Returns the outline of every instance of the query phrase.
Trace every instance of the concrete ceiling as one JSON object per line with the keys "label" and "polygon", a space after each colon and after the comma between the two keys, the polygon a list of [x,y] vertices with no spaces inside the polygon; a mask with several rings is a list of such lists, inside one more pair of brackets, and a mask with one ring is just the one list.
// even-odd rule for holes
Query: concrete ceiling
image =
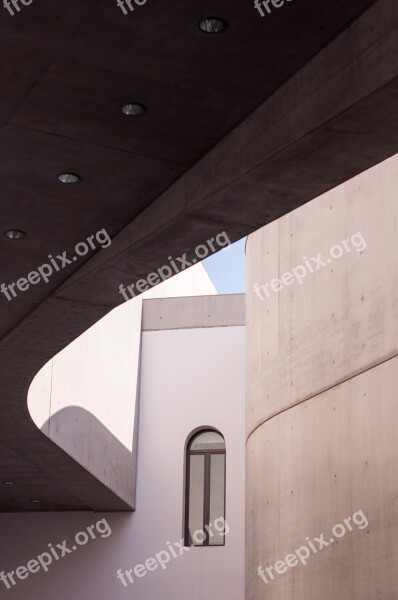
{"label": "concrete ceiling", "polygon": [[[11,283],[39,267],[50,254],[59,254],[103,228],[114,238],[111,247],[74,263],[52,277],[49,283],[33,286],[10,302],[0,296],[0,370],[1,400],[0,424],[0,511],[97,509],[125,509],[124,503],[34,428],[25,406],[28,387],[35,374],[46,361],[123,300],[118,293],[119,283],[131,283],[164,264],[169,255],[178,256],[225,229],[234,241],[396,152],[397,98],[397,13],[393,0],[368,1],[293,0],[262,19],[250,1],[152,0],[125,16],[112,0],[36,0],[12,17],[4,9],[0,17],[0,40],[2,93],[0,100],[0,141],[1,231],[16,228],[27,232],[27,238],[17,243],[0,236],[0,282]],[[225,17],[229,26],[221,35],[200,33],[196,23],[206,14]],[[125,117],[120,111],[120,104],[131,101],[143,103],[149,110],[141,117]],[[55,174],[66,171],[79,173],[83,180],[75,186],[61,185]],[[15,480],[15,486],[1,485],[4,480]],[[30,504],[31,499],[40,496],[41,504]]]}

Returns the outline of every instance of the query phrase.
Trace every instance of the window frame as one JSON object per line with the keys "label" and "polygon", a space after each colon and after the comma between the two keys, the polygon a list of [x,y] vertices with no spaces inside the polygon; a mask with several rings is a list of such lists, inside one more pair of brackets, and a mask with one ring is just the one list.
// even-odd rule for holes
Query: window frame
{"label": "window frame", "polygon": [[[202,547],[221,547],[225,546],[225,534],[223,537],[223,542],[219,544],[210,544],[210,537],[209,532],[206,528],[210,521],[211,491],[210,481],[211,471],[211,455],[225,455],[224,466],[224,494],[223,517],[225,522],[226,506],[226,446],[222,449],[207,449],[191,450],[191,446],[195,438],[202,433],[211,432],[217,433],[221,436],[225,443],[225,439],[221,432],[213,428],[205,427],[194,431],[188,437],[186,445],[185,458],[185,494],[184,527],[183,531],[184,537],[184,546],[197,548]],[[190,543],[189,519],[190,497],[190,461],[192,455],[204,455],[204,475],[203,498],[203,530],[205,537],[203,543],[198,544],[193,541]]]}

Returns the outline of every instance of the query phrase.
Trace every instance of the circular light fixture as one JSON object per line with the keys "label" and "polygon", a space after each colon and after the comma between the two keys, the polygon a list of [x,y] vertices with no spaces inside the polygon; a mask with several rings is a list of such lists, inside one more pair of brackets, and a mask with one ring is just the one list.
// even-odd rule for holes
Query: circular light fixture
{"label": "circular light fixture", "polygon": [[62,173],[57,175],[57,177],[58,181],[64,184],[74,184],[80,182],[81,179],[80,176],[74,173]]}
{"label": "circular light fixture", "polygon": [[210,17],[203,19],[199,22],[199,26],[200,30],[206,33],[214,34],[223,32],[227,25],[226,21],[220,18],[216,17]]}
{"label": "circular light fixture", "polygon": [[9,486],[15,485],[15,482],[11,481],[7,480],[9,481],[5,480],[7,481],[3,481],[3,484]]}
{"label": "circular light fixture", "polygon": [[145,113],[146,112],[146,108],[142,105],[138,103],[128,103],[123,105],[122,104],[121,109],[122,113],[128,116],[139,116]]}
{"label": "circular light fixture", "polygon": [[5,232],[5,236],[10,239],[13,240],[20,240],[26,237],[26,233],[20,230],[9,230]]}

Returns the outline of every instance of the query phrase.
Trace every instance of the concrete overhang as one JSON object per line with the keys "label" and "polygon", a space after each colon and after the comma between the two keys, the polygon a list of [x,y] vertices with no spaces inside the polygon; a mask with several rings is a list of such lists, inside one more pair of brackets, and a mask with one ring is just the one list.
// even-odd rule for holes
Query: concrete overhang
{"label": "concrete overhang", "polygon": [[[323,193],[397,152],[398,45],[396,0],[355,0],[343,3],[326,0],[294,0],[262,19],[250,4],[217,0],[211,4],[150,1],[126,17],[110,2],[74,0],[61,8],[48,0],[38,0],[13,17],[3,13],[1,21],[4,92],[0,103],[1,137],[2,230],[16,228],[27,231],[29,237],[17,243],[1,237],[1,280],[6,283],[17,281],[46,261],[48,255],[61,253],[105,227],[113,243],[90,258],[80,260],[9,302],[1,297],[0,381],[2,393],[0,431],[0,481],[18,476],[19,484],[8,489],[0,484],[0,511],[41,510],[124,509],[118,497],[34,428],[26,406],[27,392],[34,375],[50,358],[122,301],[117,286],[132,283],[163,265],[169,256],[192,256],[195,246],[225,230],[232,242]],[[209,36],[197,30],[197,21],[210,10],[230,22],[225,34]],[[143,118],[126,119],[118,110],[121,102],[136,100],[149,106]],[[61,186],[54,176],[63,170],[80,172],[83,181],[75,186]],[[29,506],[26,500],[40,488],[42,504]]]}

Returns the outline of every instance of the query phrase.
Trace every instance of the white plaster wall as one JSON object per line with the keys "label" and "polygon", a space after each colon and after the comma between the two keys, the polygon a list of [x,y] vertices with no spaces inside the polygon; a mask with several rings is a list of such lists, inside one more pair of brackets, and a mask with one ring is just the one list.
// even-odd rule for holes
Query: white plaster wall
{"label": "white plaster wall", "polygon": [[[243,600],[244,576],[244,400],[245,338],[244,326],[144,332],[142,353],[137,490],[136,512],[119,514],[72,513],[0,514],[0,571],[9,572],[46,551],[49,543],[57,544],[67,539],[69,547],[75,534],[105,516],[113,533],[105,539],[96,539],[52,565],[48,573],[32,574],[8,591],[0,581],[0,597],[12,600],[26,600],[31,598],[69,600],[120,600],[130,598],[137,600],[221,600]],[[225,437],[227,450],[227,479],[226,518],[229,528],[225,547],[194,548],[180,557],[171,560],[166,570],[155,570],[126,588],[116,578],[116,569],[129,569],[165,548],[167,543],[181,540],[182,525],[184,446],[189,432],[200,425],[211,425],[221,430]]]}
{"label": "white plaster wall", "polygon": [[[226,520],[230,530],[226,537],[226,547],[206,548],[194,548],[174,562],[168,573],[167,593],[161,594],[164,577],[157,574],[155,598],[189,598],[195,600],[206,598],[214,599],[243,600],[244,570],[244,456],[245,334],[244,327],[225,327],[219,328],[149,332],[143,334],[143,362],[142,366],[137,511],[145,510],[145,518],[140,522],[142,536],[146,541],[141,544],[140,557],[149,556],[167,540],[176,541],[182,534],[184,460],[183,449],[188,435],[198,426],[213,426],[222,432],[225,438],[227,455]],[[156,532],[156,540],[144,535],[146,529]]]}

